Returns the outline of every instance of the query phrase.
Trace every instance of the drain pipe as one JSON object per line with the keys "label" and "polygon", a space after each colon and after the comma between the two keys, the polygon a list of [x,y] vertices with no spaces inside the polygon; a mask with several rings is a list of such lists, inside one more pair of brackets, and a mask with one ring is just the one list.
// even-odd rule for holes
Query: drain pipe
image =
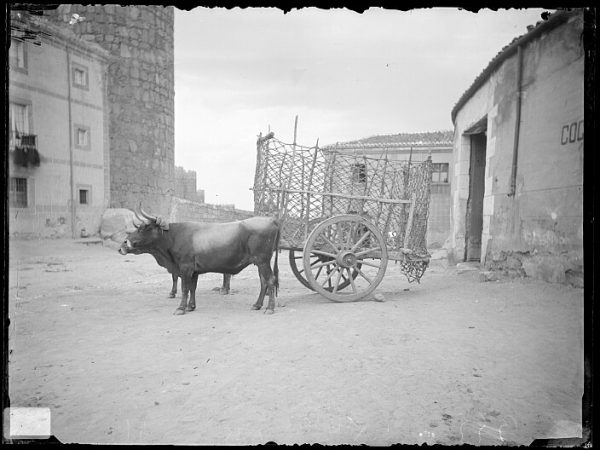
{"label": "drain pipe", "polygon": [[516,185],[517,167],[519,144],[522,97],[522,81],[523,61],[522,48],[520,44],[517,48],[517,87],[516,110],[515,128],[511,177],[510,190],[508,196],[515,196],[516,190]]}
{"label": "drain pipe", "polygon": [[76,209],[75,200],[74,177],[74,169],[73,140],[72,118],[71,77],[70,53],[68,45],[66,47],[67,71],[67,77],[68,85],[67,89],[68,103],[68,120],[69,150],[70,181],[71,224],[72,237],[76,239]]}

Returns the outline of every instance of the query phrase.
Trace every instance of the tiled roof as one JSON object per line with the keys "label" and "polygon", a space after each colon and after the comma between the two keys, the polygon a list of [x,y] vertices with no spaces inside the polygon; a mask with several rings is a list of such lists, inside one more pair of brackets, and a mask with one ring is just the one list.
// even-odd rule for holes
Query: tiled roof
{"label": "tiled roof", "polygon": [[524,45],[544,33],[567,21],[571,17],[580,13],[580,9],[574,10],[560,10],[548,16],[545,20],[539,21],[534,25],[527,26],[528,32],[515,38],[507,45],[492,59],[488,65],[476,78],[470,87],[465,91],[451,111],[451,117],[453,124],[459,110],[466,102],[485,82],[499,66],[516,52],[518,47]]}
{"label": "tiled roof", "polygon": [[[69,45],[77,47],[81,50],[94,53],[98,56],[111,60],[111,55],[109,51],[103,48],[98,44],[92,41],[85,40],[75,34],[66,23],[63,27],[51,22],[44,15],[32,14],[22,14],[13,7],[11,13],[11,30],[12,36],[16,39],[31,42],[38,46],[41,38],[50,41],[55,41],[60,38],[61,42],[67,41]],[[37,5],[22,4],[21,10],[37,10]],[[39,6],[40,9],[48,9],[43,6]]]}
{"label": "tiled roof", "polygon": [[366,148],[387,147],[436,146],[453,146],[453,130],[445,130],[441,131],[416,133],[404,133],[385,135],[378,135],[354,141],[344,142],[326,146],[325,148]]}

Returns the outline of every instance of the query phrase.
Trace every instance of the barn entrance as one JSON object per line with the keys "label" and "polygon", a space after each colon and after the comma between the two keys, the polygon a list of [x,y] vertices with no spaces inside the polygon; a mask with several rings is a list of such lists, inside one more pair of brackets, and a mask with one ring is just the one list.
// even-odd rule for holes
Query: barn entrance
{"label": "barn entrance", "polygon": [[483,205],[485,189],[486,144],[485,124],[481,124],[480,126],[472,130],[470,134],[470,149],[469,194],[467,205],[465,244],[465,261],[480,261],[481,257],[482,232],[483,228]]}

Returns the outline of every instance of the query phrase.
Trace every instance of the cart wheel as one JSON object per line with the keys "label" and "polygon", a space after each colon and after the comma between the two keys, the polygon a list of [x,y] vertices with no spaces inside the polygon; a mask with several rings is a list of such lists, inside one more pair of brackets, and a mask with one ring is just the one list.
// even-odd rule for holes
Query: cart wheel
{"label": "cart wheel", "polygon": [[[304,276],[304,269],[302,261],[304,257],[302,252],[293,250],[289,250],[289,261],[292,271],[301,284],[314,291],[314,289]],[[315,254],[311,254],[311,266],[326,261],[330,260],[332,258]],[[351,285],[351,283],[346,273],[342,275],[342,280],[337,290],[341,290]],[[332,270],[325,267],[325,270],[317,270],[314,277],[319,281],[319,277],[324,280],[328,275],[327,270]],[[333,281],[329,277],[328,285],[324,288],[330,291],[333,291]],[[355,280],[358,275],[358,271],[353,269],[352,276]],[[361,262],[356,265],[359,269],[361,266]],[[298,260],[302,260],[299,263]]]}
{"label": "cart wheel", "polygon": [[[381,232],[372,224],[361,216],[355,215],[339,215],[330,218],[320,223],[310,234],[304,248],[303,257],[304,275],[311,288],[332,301],[341,302],[350,302],[364,298],[378,286],[384,276],[388,261],[387,248]],[[343,276],[347,280],[351,288],[341,292]],[[322,257],[322,261],[315,263],[313,259],[314,255]],[[356,277],[349,276],[354,272],[358,273]],[[327,276],[320,276],[323,272]]]}

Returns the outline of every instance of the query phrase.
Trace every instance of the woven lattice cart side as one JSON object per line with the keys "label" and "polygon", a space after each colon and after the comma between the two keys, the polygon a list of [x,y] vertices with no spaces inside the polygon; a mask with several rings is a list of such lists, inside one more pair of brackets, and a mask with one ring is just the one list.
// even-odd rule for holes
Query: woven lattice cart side
{"label": "woven lattice cart side", "polygon": [[254,186],[255,214],[278,217],[282,222],[281,247],[290,251],[290,265],[295,275],[302,284],[335,301],[351,301],[360,299],[371,293],[383,278],[389,258],[396,261],[410,281],[419,281],[429,262],[426,246],[426,234],[432,164],[430,160],[415,164],[383,158],[370,158],[356,153],[350,154],[330,150],[283,143],[271,133],[257,140],[257,161]]}

